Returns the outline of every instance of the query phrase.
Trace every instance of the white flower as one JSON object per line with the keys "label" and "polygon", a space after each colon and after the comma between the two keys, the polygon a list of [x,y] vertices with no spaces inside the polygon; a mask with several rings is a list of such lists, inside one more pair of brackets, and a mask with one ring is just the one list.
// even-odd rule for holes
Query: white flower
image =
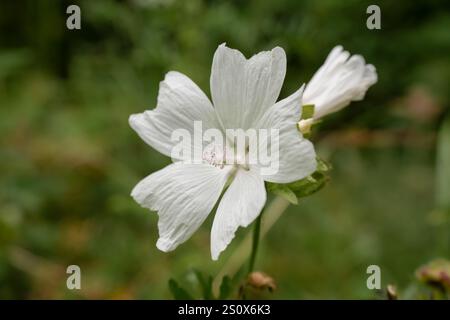
{"label": "white flower", "polygon": [[295,125],[300,118],[303,87],[288,97],[276,103],[286,73],[286,58],[284,49],[277,47],[270,51],[260,53],[247,60],[239,51],[229,48],[222,44],[216,50],[213,60],[210,83],[213,104],[197,85],[186,76],[177,72],[169,72],[161,83],[156,109],[130,116],[130,125],[146,143],[165,155],[170,156],[175,143],[171,139],[171,133],[181,127],[193,133],[194,121],[202,121],[204,129],[217,128],[223,132],[227,129],[272,128],[279,129],[279,169],[277,173],[265,176],[257,165],[237,165],[219,161],[209,151],[202,164],[188,164],[178,161],[150,175],[138,183],[132,192],[133,198],[142,206],[158,212],[159,239],[156,246],[163,251],[171,251],[190,237],[200,226],[216,204],[228,180],[233,180],[224,193],[217,208],[211,231],[211,254],[214,261],[233,239],[235,232],[239,226],[246,227],[259,215],[266,201],[265,181],[280,183],[287,183],[301,179],[311,174],[316,168],[315,152],[312,144],[301,136]]}
{"label": "white flower", "polygon": [[336,46],[330,53],[325,62],[315,74],[307,85],[303,97],[303,104],[315,104],[314,119],[318,119],[328,114],[339,110],[345,107],[352,101],[362,100],[366,92],[370,86],[377,82],[377,75],[375,67],[370,64],[366,64],[364,58],[359,55],[350,56],[349,52],[343,50],[343,46]]}

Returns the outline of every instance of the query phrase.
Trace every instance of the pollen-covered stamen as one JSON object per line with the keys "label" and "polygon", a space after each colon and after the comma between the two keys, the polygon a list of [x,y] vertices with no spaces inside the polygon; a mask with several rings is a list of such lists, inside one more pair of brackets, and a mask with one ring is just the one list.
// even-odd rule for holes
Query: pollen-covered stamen
{"label": "pollen-covered stamen", "polygon": [[225,148],[221,147],[214,143],[211,143],[204,148],[202,156],[202,160],[213,166],[217,167],[221,169],[223,168],[225,164],[226,155]]}

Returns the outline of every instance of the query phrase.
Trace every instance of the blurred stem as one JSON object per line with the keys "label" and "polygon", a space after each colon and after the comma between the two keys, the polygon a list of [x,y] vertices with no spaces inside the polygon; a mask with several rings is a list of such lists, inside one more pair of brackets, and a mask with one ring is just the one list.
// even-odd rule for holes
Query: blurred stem
{"label": "blurred stem", "polygon": [[[225,275],[233,276],[245,262],[251,252],[252,246],[252,236],[254,235],[249,233],[235,250],[214,279],[213,284],[213,290],[216,295],[219,291],[220,285],[222,280]],[[275,223],[289,205],[288,201],[281,197],[277,197],[271,201],[264,211],[263,218],[260,214],[261,219],[260,224],[259,238],[263,238],[268,231]]]}
{"label": "blurred stem", "polygon": [[443,253],[448,252],[450,244],[450,238],[448,232],[448,228],[450,224],[450,114],[447,114],[439,130],[437,144],[436,167],[436,200],[437,212],[439,216],[437,224],[440,232],[440,241],[438,250]]}
{"label": "blurred stem", "polygon": [[250,257],[249,268],[248,273],[250,274],[254,269],[257,251],[258,249],[260,237],[260,229],[262,216],[263,212],[261,212],[261,214],[256,219],[253,231],[252,248],[252,249]]}

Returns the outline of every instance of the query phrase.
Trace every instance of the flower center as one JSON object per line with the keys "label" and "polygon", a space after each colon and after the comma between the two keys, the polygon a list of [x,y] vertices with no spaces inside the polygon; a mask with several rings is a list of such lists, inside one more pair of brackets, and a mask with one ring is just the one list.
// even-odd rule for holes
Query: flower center
{"label": "flower center", "polygon": [[224,148],[220,148],[218,145],[214,144],[210,144],[204,148],[202,156],[202,159],[209,164],[213,166],[218,167],[222,169],[224,167],[226,158],[226,153]]}
{"label": "flower center", "polygon": [[202,160],[211,165],[217,167],[221,169],[226,165],[231,165],[242,168],[249,171],[248,152],[245,152],[245,154],[241,154],[234,149],[228,150],[228,153],[226,148],[213,143],[206,146],[203,151],[202,156]]}

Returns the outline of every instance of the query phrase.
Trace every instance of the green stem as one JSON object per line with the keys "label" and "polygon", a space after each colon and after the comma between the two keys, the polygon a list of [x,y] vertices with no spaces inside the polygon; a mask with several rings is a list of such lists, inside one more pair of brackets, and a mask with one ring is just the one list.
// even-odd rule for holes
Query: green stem
{"label": "green stem", "polygon": [[248,273],[249,273],[253,272],[256,258],[256,256],[259,244],[260,236],[261,223],[262,211],[261,213],[256,219],[253,231],[252,244],[252,248],[251,252],[249,265],[249,269]]}

